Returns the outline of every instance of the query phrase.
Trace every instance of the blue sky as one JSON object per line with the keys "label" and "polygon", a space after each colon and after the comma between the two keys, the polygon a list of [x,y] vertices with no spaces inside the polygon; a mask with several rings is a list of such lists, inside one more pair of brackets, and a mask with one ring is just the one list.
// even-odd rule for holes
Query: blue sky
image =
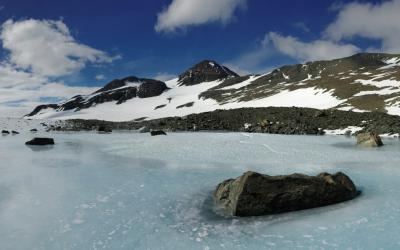
{"label": "blue sky", "polygon": [[[400,0],[382,1],[324,1],[289,0],[271,1],[247,0],[162,0],[142,1],[134,0],[96,1],[26,0],[0,1],[1,42],[0,87],[0,103],[14,103],[36,104],[47,98],[64,98],[84,87],[98,87],[113,79],[134,75],[140,77],[167,79],[175,76],[194,64],[204,59],[213,59],[230,67],[241,74],[266,72],[277,66],[313,60],[329,59],[346,56],[363,51],[395,52],[400,51],[400,22],[399,18]],[[18,95],[14,98],[2,98],[11,89],[31,91],[27,96]],[[52,83],[64,89],[65,95],[48,94]],[[42,91],[39,98],[28,87],[29,82]],[[47,46],[41,46],[41,38]]]}
{"label": "blue sky", "polygon": [[[77,1],[73,0],[65,1],[49,0],[29,1],[13,0],[0,3],[4,8],[0,13],[0,19],[2,23],[9,19],[19,20],[28,18],[52,20],[62,20],[69,28],[74,38],[79,42],[112,54],[119,54],[123,58],[101,68],[89,66],[78,74],[67,77],[65,81],[70,84],[89,84],[100,85],[111,79],[133,74],[139,76],[153,77],[159,74],[178,74],[191,65],[205,58],[214,59],[219,62],[224,63],[238,58],[243,54],[256,49],[266,32],[275,31],[285,35],[292,35],[305,40],[317,39],[326,26],[334,19],[337,13],[330,9],[336,1],[295,1],[291,0],[271,1],[263,1],[249,0],[244,8],[235,10],[234,18],[228,23],[213,22],[176,31],[175,33],[156,32],[154,28],[157,21],[157,14],[170,4],[171,0],[133,1],[129,0],[123,1]],[[262,62],[253,69],[244,69],[256,72],[286,63],[292,63],[297,60],[283,55],[274,55]],[[95,75],[104,75],[105,79],[95,80]]]}

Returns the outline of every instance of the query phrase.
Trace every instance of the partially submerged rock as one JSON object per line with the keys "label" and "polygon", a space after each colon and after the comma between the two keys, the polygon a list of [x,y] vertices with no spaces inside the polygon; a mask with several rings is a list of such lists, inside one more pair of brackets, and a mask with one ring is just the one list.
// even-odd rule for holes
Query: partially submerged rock
{"label": "partially submerged rock", "polygon": [[4,135],[10,134],[10,132],[6,130],[2,130],[1,134],[2,133]]}
{"label": "partially submerged rock", "polygon": [[377,133],[369,132],[367,133],[361,133],[357,135],[357,144],[359,145],[371,147],[377,147],[384,146],[380,137]]}
{"label": "partially submerged rock", "polygon": [[104,126],[99,126],[97,130],[99,133],[112,133],[112,129],[108,127]]}
{"label": "partially submerged rock", "polygon": [[40,146],[49,145],[54,145],[54,139],[52,138],[41,138],[37,137],[25,143],[27,145],[36,145]]}
{"label": "partially submerged rock", "polygon": [[340,172],[333,175],[326,173],[322,173],[317,176],[309,176],[301,174],[297,174],[278,176],[270,176],[261,174],[254,172],[248,172],[235,179],[226,180],[218,185],[214,193],[214,200],[218,208],[224,215],[233,216],[256,216],[286,212],[324,206],[349,200],[355,198],[359,193],[352,181],[348,176]]}
{"label": "partially submerged rock", "polygon": [[151,134],[151,136],[163,135],[167,135],[164,131],[160,130],[154,130],[150,132]]}

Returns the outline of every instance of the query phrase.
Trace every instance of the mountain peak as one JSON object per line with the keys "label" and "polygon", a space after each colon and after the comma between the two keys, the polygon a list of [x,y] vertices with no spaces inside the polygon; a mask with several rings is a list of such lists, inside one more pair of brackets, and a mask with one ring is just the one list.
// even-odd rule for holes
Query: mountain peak
{"label": "mountain peak", "polygon": [[224,66],[222,66],[216,62],[212,60],[203,60],[186,71],[179,76],[179,85],[185,85],[189,86],[198,84],[202,82],[208,82],[231,77],[235,77],[240,76],[228,68]]}
{"label": "mountain peak", "polygon": [[134,76],[130,76],[122,79],[115,79],[108,83],[103,87],[96,91],[95,93],[98,93],[114,89],[119,88],[125,86],[127,82],[138,82],[140,79]]}

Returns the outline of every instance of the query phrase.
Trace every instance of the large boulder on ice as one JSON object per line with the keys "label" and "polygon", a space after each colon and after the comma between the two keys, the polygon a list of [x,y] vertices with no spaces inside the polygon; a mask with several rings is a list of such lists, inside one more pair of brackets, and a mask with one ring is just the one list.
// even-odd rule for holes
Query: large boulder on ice
{"label": "large boulder on ice", "polygon": [[375,147],[384,146],[380,137],[377,133],[369,132],[367,133],[361,133],[357,135],[357,144],[359,145],[371,147]]}
{"label": "large boulder on ice", "polygon": [[102,125],[98,127],[97,131],[100,133],[112,133],[112,129],[108,127]]}
{"label": "large boulder on ice", "polygon": [[52,138],[39,138],[37,137],[25,143],[27,145],[35,145],[39,146],[50,145],[54,145],[54,139]]}
{"label": "large boulder on ice", "polygon": [[151,136],[163,135],[167,135],[164,131],[160,130],[154,130],[150,132],[151,134]]}
{"label": "large boulder on ice", "polygon": [[219,212],[229,216],[256,216],[286,212],[324,206],[349,200],[355,198],[359,193],[352,181],[348,176],[340,172],[333,175],[326,173],[322,173],[316,176],[309,176],[301,174],[297,174],[278,176],[270,176],[250,171],[235,179],[226,180],[219,184],[214,193],[214,200]]}

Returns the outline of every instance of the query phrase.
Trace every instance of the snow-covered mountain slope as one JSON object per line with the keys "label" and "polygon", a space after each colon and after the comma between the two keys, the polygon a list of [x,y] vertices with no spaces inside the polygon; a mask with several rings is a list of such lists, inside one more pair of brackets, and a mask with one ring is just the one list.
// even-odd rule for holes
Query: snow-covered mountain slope
{"label": "snow-covered mountain slope", "polygon": [[[321,109],[333,108],[342,110],[387,112],[391,114],[400,115],[400,55],[378,54],[370,54],[364,53],[345,58],[328,61],[309,62],[304,64],[285,66],[263,75],[239,76],[229,69],[213,61],[203,61],[183,73],[177,78],[163,83],[155,80],[143,79],[132,77],[114,81],[89,96],[77,96],[63,103],[39,106],[28,116],[32,118],[61,119],[97,119],[113,121],[121,121],[151,119],[173,116],[183,116],[194,113],[198,113],[220,109],[230,109],[246,107],[266,107],[270,106],[281,107],[305,107]],[[137,94],[141,91],[152,94],[143,95]]]}

